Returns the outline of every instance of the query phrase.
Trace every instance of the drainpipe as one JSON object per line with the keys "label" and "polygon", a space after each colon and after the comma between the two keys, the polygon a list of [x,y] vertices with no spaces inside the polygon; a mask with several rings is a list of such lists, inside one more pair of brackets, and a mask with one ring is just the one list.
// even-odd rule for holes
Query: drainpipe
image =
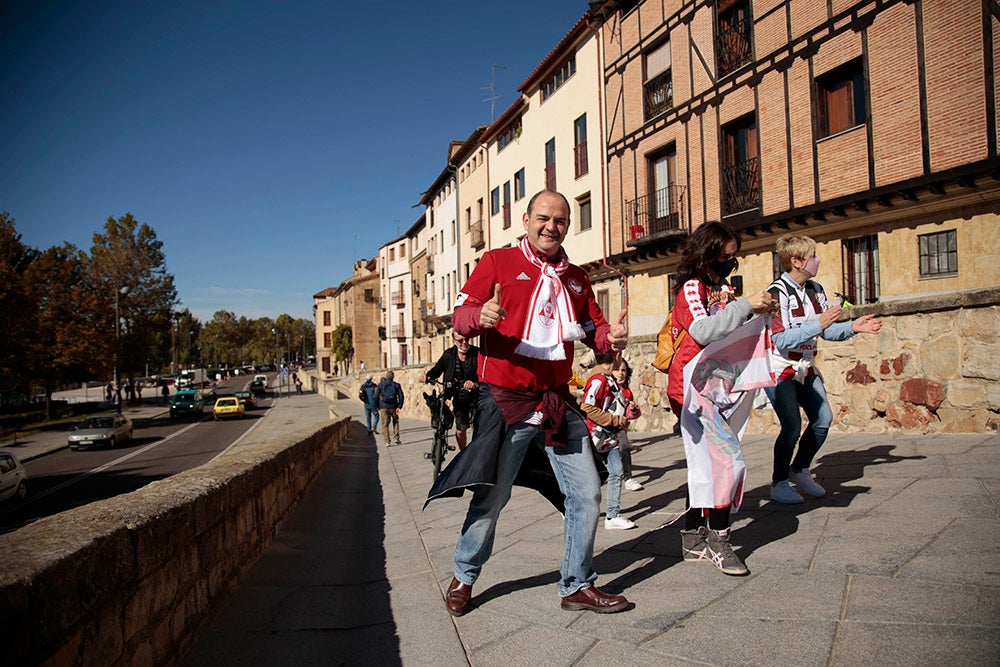
{"label": "drainpipe", "polygon": [[[447,170],[452,173],[455,181],[455,209],[456,217],[455,226],[456,242],[456,269],[454,291],[454,297],[457,298],[457,294],[460,287],[460,282],[462,274],[461,251],[462,244],[461,219],[460,215],[461,211],[459,192],[459,170],[456,164],[450,162],[447,166]],[[443,348],[447,348],[447,338],[442,341]]]}
{"label": "drainpipe", "polygon": [[598,122],[598,128],[604,154],[602,154],[601,183],[601,193],[604,200],[601,213],[602,217],[602,265],[606,268],[619,276],[621,288],[622,309],[628,309],[628,280],[626,275],[608,263],[608,237],[611,231],[610,226],[605,224],[608,218],[609,197],[607,192],[606,177],[606,152],[604,118],[605,90],[604,85],[602,32],[599,26],[595,26],[596,17],[591,14],[588,19],[587,24],[595,37],[597,45],[597,68],[599,87]]}

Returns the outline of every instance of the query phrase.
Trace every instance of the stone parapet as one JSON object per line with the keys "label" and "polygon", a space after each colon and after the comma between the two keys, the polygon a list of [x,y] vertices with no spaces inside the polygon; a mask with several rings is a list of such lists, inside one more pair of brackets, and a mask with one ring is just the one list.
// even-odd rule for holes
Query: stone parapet
{"label": "stone parapet", "polygon": [[44,518],[0,538],[0,621],[7,637],[0,664],[99,665],[166,664],[174,662],[198,635],[198,630],[269,543],[278,525],[348,434],[350,417],[343,416],[314,432],[291,434],[271,441],[230,449],[207,464],[150,484],[134,492]]}

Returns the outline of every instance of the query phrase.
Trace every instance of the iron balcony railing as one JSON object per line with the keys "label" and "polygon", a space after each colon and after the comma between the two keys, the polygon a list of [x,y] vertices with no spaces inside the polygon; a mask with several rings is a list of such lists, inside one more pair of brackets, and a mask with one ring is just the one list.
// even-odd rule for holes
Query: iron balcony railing
{"label": "iron balcony railing", "polygon": [[672,84],[671,69],[667,70],[658,75],[644,85],[644,110],[646,120],[651,119],[667,110],[673,106],[672,93]]}
{"label": "iron balcony railing", "polygon": [[470,224],[470,241],[473,248],[478,249],[485,245],[484,226],[483,220],[481,219]]}
{"label": "iron balcony railing", "polygon": [[752,24],[748,17],[729,20],[720,20],[716,40],[719,76],[725,76],[752,62],[751,33]]}
{"label": "iron balcony railing", "polygon": [[433,275],[434,271],[434,258],[431,254],[426,256],[427,266],[427,272]]}
{"label": "iron balcony railing", "polygon": [[393,291],[391,294],[391,303],[394,305],[405,305],[405,293],[402,291]]}
{"label": "iron balcony railing", "polygon": [[629,230],[629,237],[633,241],[643,237],[664,232],[681,230],[683,219],[681,212],[684,210],[682,205],[686,187],[681,185],[671,185],[645,196],[626,202],[626,219]]}
{"label": "iron balcony railing", "polygon": [[761,192],[759,166],[759,158],[751,158],[732,166],[723,168],[723,198],[724,214],[729,215],[760,208],[761,204]]}
{"label": "iron balcony railing", "polygon": [[391,338],[405,338],[405,327],[402,325],[391,325]]}
{"label": "iron balcony railing", "polygon": [[574,155],[575,177],[578,178],[588,173],[589,169],[587,150],[587,141],[583,141],[575,145],[574,150]]}

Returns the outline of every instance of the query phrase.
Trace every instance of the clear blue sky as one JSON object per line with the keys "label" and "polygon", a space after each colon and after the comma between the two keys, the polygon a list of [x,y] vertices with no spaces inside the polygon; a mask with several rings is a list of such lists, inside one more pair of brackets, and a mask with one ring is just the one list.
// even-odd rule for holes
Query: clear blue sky
{"label": "clear blue sky", "polygon": [[350,277],[353,260],[375,256],[379,246],[401,234],[418,219],[422,209],[413,207],[444,167],[449,140],[466,138],[477,125],[490,123],[489,86],[493,62],[507,68],[496,73],[497,116],[516,99],[517,88],[587,9],[587,0],[507,0],[503,2],[265,2],[261,0],[73,3],[33,1],[0,3],[0,208],[13,216],[25,243],[42,249],[68,241],[87,251],[107,219],[129,213],[153,227],[164,245],[169,273],[174,274],[181,304],[206,321],[219,309],[250,317],[289,315],[311,319],[311,295]]}

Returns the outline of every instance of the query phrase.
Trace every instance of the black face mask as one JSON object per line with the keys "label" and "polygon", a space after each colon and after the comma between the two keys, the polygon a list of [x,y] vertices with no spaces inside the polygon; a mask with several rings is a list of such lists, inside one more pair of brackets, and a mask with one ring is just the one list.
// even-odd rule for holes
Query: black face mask
{"label": "black face mask", "polygon": [[738,268],[739,264],[738,260],[736,258],[732,258],[724,261],[717,260],[709,265],[709,268],[721,279],[725,279],[734,271]]}

